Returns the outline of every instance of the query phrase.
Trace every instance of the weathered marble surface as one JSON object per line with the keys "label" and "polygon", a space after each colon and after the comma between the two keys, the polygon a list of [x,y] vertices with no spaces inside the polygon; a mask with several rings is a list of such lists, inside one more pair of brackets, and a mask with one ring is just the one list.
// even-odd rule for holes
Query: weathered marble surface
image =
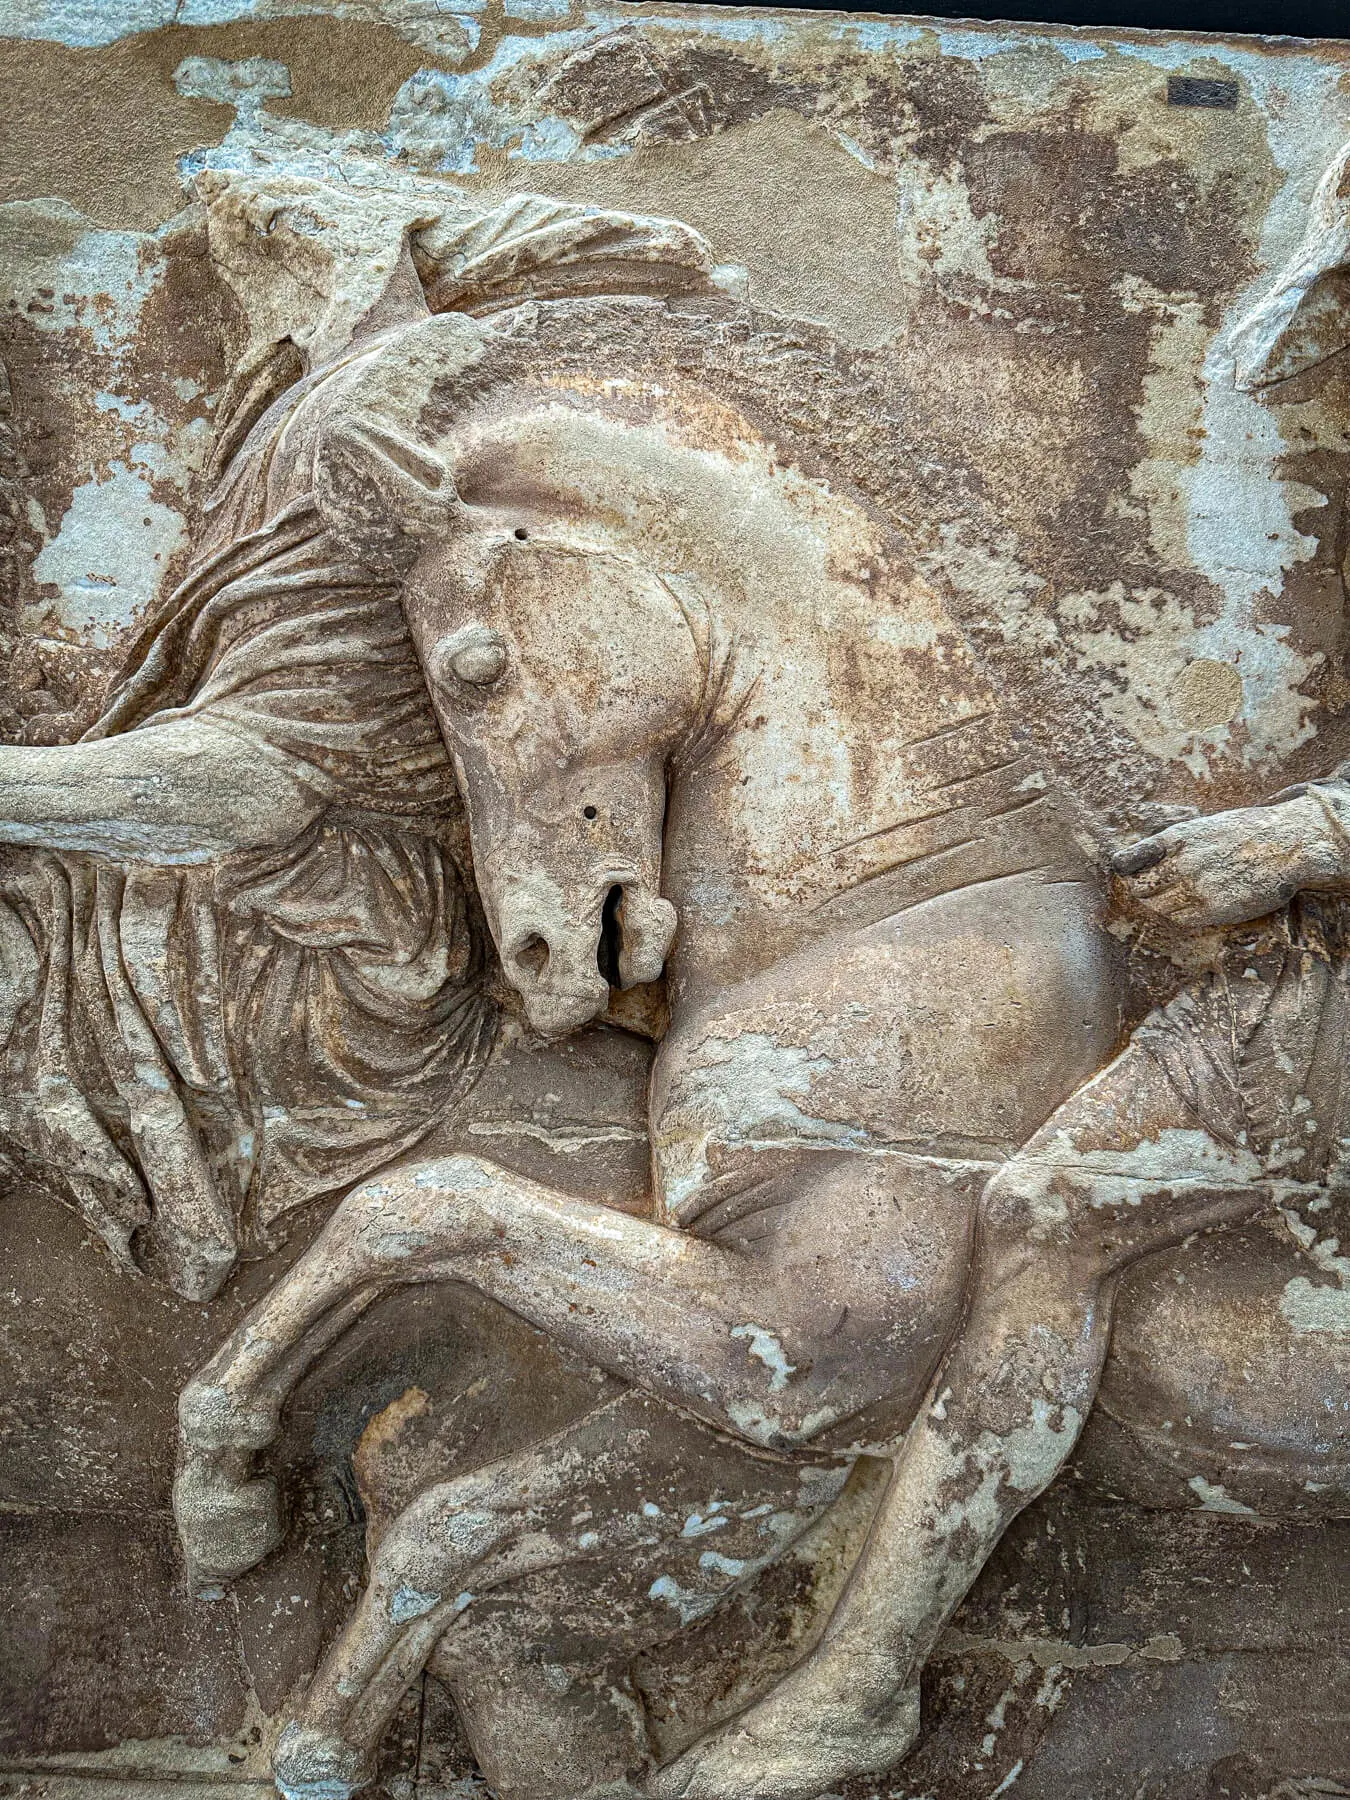
{"label": "weathered marble surface", "polygon": [[[267,1795],[275,1750],[293,1793],[343,1793],[361,1772],[332,1742],[381,1743],[375,1788],[391,1800],[483,1791],[466,1735],[503,1795],[611,1793],[1291,1800],[1350,1791],[1343,1629],[1350,1356],[1340,1167],[1345,557],[1348,48],[720,10],[280,0],[8,0],[4,25],[5,620],[3,795],[6,1203],[0,1793]],[[422,1549],[468,1508],[517,1508],[532,1493],[493,1599],[458,1602]],[[445,1605],[447,1627],[359,1731],[347,1715],[361,1629],[407,1628]],[[379,1269],[388,1289],[308,1370],[267,1367],[297,1319]],[[449,1219],[487,1172],[500,1190],[490,1253]],[[1211,1071],[1259,1012],[1267,1063],[1235,1060],[1236,1124]],[[773,1251],[735,1204],[761,1180],[791,1225]],[[574,1239],[538,1224],[559,1193],[599,1246],[572,1280]],[[866,1539],[882,1606],[861,1609],[835,1606]],[[1105,1114],[1073,1096],[1120,1048]],[[1182,847],[1160,864],[1129,848],[1174,824]],[[906,1667],[929,1643],[919,1741]],[[341,1189],[368,1178],[292,1277]],[[809,1655],[830,1617],[843,1657]]]}

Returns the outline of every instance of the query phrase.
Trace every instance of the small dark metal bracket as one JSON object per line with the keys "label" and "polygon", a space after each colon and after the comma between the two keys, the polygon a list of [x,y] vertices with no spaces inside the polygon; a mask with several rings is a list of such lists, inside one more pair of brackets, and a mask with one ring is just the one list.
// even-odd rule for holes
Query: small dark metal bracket
{"label": "small dark metal bracket", "polygon": [[1239,84],[1235,81],[1219,79],[1182,76],[1170,76],[1167,85],[1167,105],[1177,107],[1195,107],[1226,110],[1236,110],[1239,98]]}

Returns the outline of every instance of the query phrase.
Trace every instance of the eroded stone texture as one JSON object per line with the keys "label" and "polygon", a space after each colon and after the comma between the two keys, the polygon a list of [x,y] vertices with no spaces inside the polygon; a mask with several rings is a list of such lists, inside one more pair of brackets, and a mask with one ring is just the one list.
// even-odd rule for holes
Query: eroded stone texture
{"label": "eroded stone texture", "polygon": [[383,0],[16,0],[6,11],[0,508],[6,666],[0,693],[0,1119],[7,1162],[0,1793],[646,1800],[1116,1799],[1302,1800],[1350,1791],[1342,1628],[1350,1436],[1345,1087],[1350,829],[1343,632],[1350,228],[1344,47],[745,11]]}

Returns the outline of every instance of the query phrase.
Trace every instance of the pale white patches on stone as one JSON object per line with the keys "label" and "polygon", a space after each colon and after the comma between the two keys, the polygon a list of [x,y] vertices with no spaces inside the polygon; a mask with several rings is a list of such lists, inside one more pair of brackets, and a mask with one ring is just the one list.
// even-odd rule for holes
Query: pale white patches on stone
{"label": "pale white patches on stone", "polygon": [[1262,1164],[1248,1149],[1222,1145],[1202,1130],[1167,1128],[1127,1149],[1079,1149],[1067,1133],[1060,1132],[1033,1154],[1025,1151],[1017,1156],[1015,1180],[1032,1213],[1032,1235],[1054,1235],[1069,1219],[1065,1202],[1055,1191],[1055,1181],[1066,1178],[1085,1186],[1089,1203],[1096,1208],[1139,1205],[1148,1193],[1166,1187],[1181,1192],[1203,1189],[1245,1188],[1260,1184],[1265,1179]]}
{"label": "pale white patches on stone", "polygon": [[5,36],[46,40],[81,49],[101,48],[126,37],[170,24],[174,20],[175,0],[8,0],[3,25]]}
{"label": "pale white patches on stone", "polygon": [[[993,1735],[1003,1729],[1006,1723],[1007,1704],[1012,1697],[1013,1690],[1004,1690],[986,1716],[986,1721]],[[992,1735],[984,1741],[983,1754],[989,1755],[993,1751],[996,1739]]]}
{"label": "pale white patches on stone", "polygon": [[[1118,1667],[1141,1663],[1177,1663],[1183,1658],[1185,1648],[1175,1633],[1153,1635],[1142,1643],[1110,1642],[1094,1644],[1076,1644],[1051,1638],[998,1639],[983,1637],[952,1628],[943,1635],[943,1649],[952,1655],[996,1657],[1015,1666],[1029,1664],[1055,1676],[1062,1671]],[[1034,1704],[1054,1706],[1059,1700],[1047,1681],[1037,1695]]]}
{"label": "pale white patches on stone", "polygon": [[256,113],[268,99],[289,97],[292,93],[289,71],[284,63],[260,57],[229,61],[211,57],[193,56],[184,59],[174,71],[173,84],[184,97],[202,99],[233,107],[242,117]]}
{"label": "pale white patches on stone", "polygon": [[686,1518],[680,1534],[682,1538],[690,1539],[705,1535],[724,1528],[732,1521],[726,1516],[714,1515],[710,1516],[694,1511]]}
{"label": "pale white patches on stone", "polygon": [[435,1529],[437,1536],[461,1558],[475,1562],[489,1549],[500,1527],[500,1520],[490,1512],[465,1508],[447,1512],[436,1519]]}
{"label": "pale white patches on stone", "polygon": [[415,1187],[451,1192],[480,1191],[492,1187],[494,1179],[487,1166],[473,1156],[453,1156],[436,1160],[420,1168],[413,1178]]}
{"label": "pale white patches on stone", "polygon": [[794,1434],[800,1442],[808,1442],[820,1432],[837,1421],[839,1417],[838,1408],[825,1406],[802,1415]]}
{"label": "pale white patches on stone", "polygon": [[966,541],[958,524],[946,521],[938,528],[936,548],[920,558],[921,566],[930,571],[935,581],[947,580],[977,608],[981,625],[997,631],[1005,642],[1040,648],[1048,654],[1057,650],[1059,641],[1054,619],[1033,608],[1036,597],[1047,586],[1044,578],[1020,563],[1016,540],[1011,533],[976,543]]}
{"label": "pale white patches on stone", "polygon": [[709,1550],[702,1553],[699,1558],[699,1566],[712,1572],[723,1574],[738,1580],[752,1565],[744,1560],[725,1556],[713,1550]]}
{"label": "pale white patches on stone", "polygon": [[662,1516],[662,1507],[651,1501],[644,1501],[640,1510],[645,1518],[658,1518]]}
{"label": "pale white patches on stone", "polygon": [[585,1552],[598,1548],[601,1540],[598,1533],[592,1530],[581,1533],[577,1538],[578,1547]]}
{"label": "pale white patches on stone", "polygon": [[1013,1486],[1023,1492],[1036,1494],[1053,1476],[1076,1441],[1084,1419],[1072,1406],[1057,1407],[1048,1400],[1038,1397],[1033,1403],[1033,1421],[997,1440],[1006,1459],[1008,1478]]}
{"label": "pale white patches on stone", "polygon": [[[1315,489],[1274,480],[1274,460],[1284,449],[1277,410],[1234,392],[1230,359],[1191,297],[1165,294],[1130,276],[1120,284],[1125,306],[1154,313],[1152,361],[1138,417],[1147,452],[1130,479],[1133,505],[1144,514],[1162,566],[1202,570],[1222,597],[1218,616],[1199,621],[1162,590],[1130,597],[1158,607],[1160,615],[1078,646],[1088,666],[1104,670],[1098,703],[1153,755],[1183,762],[1196,777],[1209,778],[1217,761],[1237,754],[1256,767],[1276,765],[1312,734],[1314,705],[1300,692],[1322,657],[1299,652],[1269,601],[1280,594],[1288,572],[1315,552],[1315,538],[1294,528],[1293,514],[1324,502]],[[958,169],[933,169],[911,157],[900,174],[897,254],[901,279],[925,293],[935,283],[995,317],[1001,294],[1020,285],[992,269],[989,252],[1000,223],[993,215],[975,218]],[[1342,127],[1329,100],[1332,71],[1309,56],[1280,63],[1232,52],[1232,65],[1273,107],[1267,121],[1276,158],[1294,174],[1267,219],[1268,269],[1231,310],[1230,322],[1240,316],[1299,233],[1310,188],[1338,145]],[[1169,702],[1186,692],[1176,677],[1197,660],[1241,668],[1242,708],[1191,731]],[[996,113],[1006,92],[1024,124],[1033,46],[1019,37],[992,51],[986,38],[950,52],[983,59]],[[1056,651],[1054,622],[1026,609],[1026,575],[1011,542],[1006,554],[1008,594],[985,614],[1028,652],[1039,642]],[[1176,153],[1152,120],[1137,113],[1108,122],[1125,167]],[[971,596],[990,591],[976,551],[944,545],[944,572]],[[1114,52],[1186,67],[1185,48],[1132,43],[1113,46]],[[1125,90],[1108,83],[1087,103],[1120,111]],[[1016,80],[998,85],[997,70],[1016,65]],[[1240,716],[1243,731],[1234,737],[1228,725]]]}
{"label": "pale white patches on stone", "polygon": [[852,137],[837,128],[830,128],[829,135],[857,161],[871,173],[881,173],[880,168],[876,160]]}
{"label": "pale white patches on stone", "polygon": [[1071,63],[1085,61],[1106,54],[1100,46],[1086,42],[1075,42],[1047,33],[1043,35],[1039,32],[1029,38],[1009,33],[996,23],[986,31],[974,25],[948,29],[939,26],[933,34],[942,55],[978,63],[987,63],[997,58],[1025,53],[1032,47],[1046,46]]}
{"label": "pale white patches on stone", "polygon": [[872,633],[877,640],[895,649],[924,653],[934,650],[944,635],[944,620],[935,612],[926,614],[915,612],[901,616],[887,614],[878,616],[872,624]]}
{"label": "pale white patches on stone", "polygon": [[[1281,1314],[1295,1332],[1350,1338],[1350,1258],[1342,1254],[1340,1240],[1335,1236],[1322,1237],[1291,1206],[1283,1206],[1279,1215],[1293,1239],[1319,1270],[1336,1281],[1334,1288],[1299,1275],[1286,1282],[1279,1304]],[[1328,1209],[1327,1195],[1316,1195],[1304,1205],[1304,1210],[1321,1212]]]}
{"label": "pale white patches on stone", "polygon": [[770,1373],[770,1391],[778,1392],[786,1388],[796,1366],[787,1361],[783,1348],[777,1337],[765,1327],[749,1323],[733,1326],[730,1335],[735,1339],[746,1339],[749,1355],[760,1361]]}
{"label": "pale white patches on stone", "polygon": [[391,1621],[396,1624],[403,1624],[428,1613],[440,1604],[441,1596],[437,1593],[424,1591],[406,1583],[399,1586],[390,1597],[388,1610]]}
{"label": "pale white patches on stone", "polygon": [[[934,1492],[951,1485],[959,1494],[934,1518],[933,1533],[938,1543],[948,1547],[959,1533],[982,1545],[994,1541],[1002,1527],[1002,1491],[1009,1486],[1028,1498],[1040,1493],[1058,1472],[1081,1431],[1082,1417],[1072,1406],[1058,1406],[1038,1395],[1033,1401],[1030,1421],[1001,1436],[986,1430],[972,1441],[947,1443],[931,1436],[925,1441],[925,1459]],[[939,1553],[951,1555],[950,1547]]]}
{"label": "pale white patches on stone", "polygon": [[1334,1276],[1344,1288],[1350,1289],[1350,1258],[1340,1254],[1340,1242],[1337,1237],[1319,1238],[1305,1246],[1312,1260],[1324,1272]]}
{"label": "pale white patches on stone", "polygon": [[[717,7],[703,9],[699,15],[699,34],[732,42],[755,43],[770,47],[781,45],[800,27],[795,21],[781,17],[755,15],[748,10],[729,12]],[[666,29],[679,39],[687,28],[685,20],[677,14],[668,15],[664,18],[658,13],[650,19],[651,29],[656,32]],[[625,20],[625,13],[608,15]],[[607,16],[598,12],[591,17]]]}
{"label": "pale white patches on stone", "polygon": [[[561,58],[575,39],[575,48],[585,40],[582,33],[552,33],[546,40],[512,37],[501,40],[484,66],[464,75],[440,69],[424,69],[408,79],[392,102],[383,140],[389,154],[408,158],[415,166],[445,174],[475,173],[481,151],[503,151],[525,160],[556,162],[585,157],[582,139],[565,120],[539,112],[526,117],[505,99],[494,99],[493,87],[520,64]],[[477,21],[465,20],[466,36],[477,42]]]}
{"label": "pale white patches on stone", "polygon": [[646,1142],[646,1134],[628,1127],[615,1126],[596,1131],[579,1128],[548,1128],[527,1120],[505,1122],[473,1121],[466,1126],[467,1134],[474,1137],[516,1139],[525,1138],[544,1144],[551,1150],[567,1156],[583,1154],[606,1144]]}
{"label": "pale white patches on stone", "polygon": [[755,1403],[743,1400],[731,1400],[726,1405],[726,1414],[737,1430],[751,1442],[764,1446],[772,1445],[784,1436],[784,1425],[782,1419],[767,1413]]}
{"label": "pale white patches on stone", "polygon": [[[320,14],[357,20],[370,20],[373,10],[368,0],[164,0],[173,23],[183,26],[215,26],[255,17]],[[452,7],[439,0],[378,0],[379,22],[397,31],[408,42],[450,58],[465,48],[460,28],[467,21],[464,16],[481,12],[486,0],[460,0]]]}
{"label": "pale white patches on stone", "polygon": [[737,1147],[789,1142],[846,1147],[857,1146],[867,1138],[863,1128],[813,1116],[797,1103],[810,1095],[813,1079],[833,1070],[834,1062],[797,1046],[781,1044],[764,1032],[747,1032],[732,1040],[707,1037],[680,1070],[656,1128],[653,1143],[661,1184],[673,1210],[697,1193],[707,1178],[709,1152],[714,1143]]}
{"label": "pale white patches on stone", "polygon": [[868,17],[844,17],[830,21],[831,35],[849,46],[865,52],[890,54],[914,44],[925,36],[924,27],[902,22]]}
{"label": "pale white patches on stone", "polygon": [[[0,207],[0,270],[15,296],[26,299],[40,288],[52,289],[52,297],[43,308],[25,311],[25,320],[43,334],[82,331],[97,350],[121,353],[133,338],[141,310],[162,277],[162,265],[154,253],[157,235],[93,227],[72,207],[61,201],[18,201]],[[42,254],[33,240],[48,221],[75,234],[69,249]]]}
{"label": "pale white patches on stone", "polygon": [[1257,1516],[1252,1508],[1231,1498],[1222,1484],[1211,1483],[1204,1476],[1196,1475],[1187,1484],[1199,1499],[1201,1511],[1236,1515]]}
{"label": "pale white patches on stone", "polygon": [[1007,1774],[991,1792],[990,1800],[998,1800],[998,1797],[1008,1792],[1016,1783],[1023,1771],[1025,1766],[1024,1759],[1019,1758],[1014,1764]]}
{"label": "pale white patches on stone", "polygon": [[34,634],[74,639],[103,649],[113,643],[153,604],[165,566],[187,540],[184,515],[154,498],[149,476],[118,461],[103,473],[77,486],[55,533],[40,550],[31,567],[35,582],[57,588],[57,596],[36,601],[24,609],[24,626]]}
{"label": "pale white patches on stone", "polygon": [[[1245,733],[1244,757],[1263,758],[1291,750],[1308,735],[1308,701],[1296,689],[1318,665],[1320,653],[1306,658],[1287,645],[1288,628],[1227,615],[1202,624],[1189,605],[1157,588],[1126,590],[1119,581],[1101,592],[1066,596],[1059,609],[1067,624],[1063,635],[1080,670],[1101,675],[1098,705],[1152,755],[1181,762],[1198,778],[1209,777],[1214,760],[1230,751],[1231,719],[1240,717]],[[1198,660],[1232,669],[1241,682],[1241,709],[1220,723],[1201,728],[1188,721],[1184,699],[1188,672]]]}
{"label": "pale white patches on stone", "polygon": [[[1130,498],[1145,516],[1152,549],[1164,566],[1185,567],[1188,561],[1189,512],[1184,474],[1196,456],[1204,389],[1193,373],[1207,350],[1210,334],[1203,306],[1198,299],[1173,297],[1133,273],[1120,275],[1114,285],[1124,311],[1148,318],[1150,330],[1150,354],[1134,413],[1146,454],[1129,471]],[[1122,496],[1121,510],[1132,510]]]}
{"label": "pale white patches on stone", "polygon": [[962,302],[989,319],[1012,314],[997,305],[997,295],[1022,293],[1029,285],[1025,280],[997,274],[990,257],[1000,234],[1000,221],[992,210],[976,216],[963,173],[955,166],[940,167],[912,154],[903,159],[897,176],[896,249],[898,279],[914,305],[934,287],[958,294]]}
{"label": "pale white patches on stone", "polygon": [[[31,571],[34,583],[57,590],[32,598],[24,609],[24,624],[31,633],[106,648],[159,599],[172,556],[185,545],[187,500],[206,453],[211,428],[206,418],[172,419],[115,387],[90,395],[74,389],[70,398],[100,415],[98,465],[75,488],[69,506],[55,525],[37,509],[31,520],[44,539]],[[103,369],[115,375],[134,341],[142,310],[164,275],[160,235],[90,228],[80,215],[61,202],[17,202],[0,209],[0,277],[19,301],[42,290],[51,297],[24,314],[36,330],[80,337],[105,359]]]}
{"label": "pale white patches on stone", "polygon": [[380,1256],[397,1260],[405,1260],[415,1256],[426,1249],[431,1240],[427,1233],[409,1230],[380,1231],[374,1247]]}
{"label": "pale white patches on stone", "polygon": [[[1222,326],[1208,347],[1202,367],[1204,397],[1197,457],[1181,474],[1188,515],[1187,542],[1191,559],[1223,593],[1223,609],[1213,631],[1228,641],[1230,657],[1252,631],[1260,602],[1280,593],[1288,571],[1315,553],[1316,540],[1294,527],[1293,514],[1325,503],[1322,495],[1302,484],[1277,478],[1277,462],[1285,453],[1278,408],[1235,388],[1230,330],[1268,289],[1271,275],[1299,241],[1312,188],[1344,138],[1344,124],[1331,100],[1334,72],[1310,58],[1292,58],[1276,67],[1227,46],[1222,57],[1253,89],[1263,108],[1271,151],[1286,178],[1264,215],[1260,273],[1230,304]],[[1248,701],[1247,718],[1259,728],[1249,756],[1259,764],[1276,759],[1312,734],[1307,705],[1292,693],[1309,669],[1284,641],[1285,631],[1266,630],[1253,658],[1243,656],[1244,683],[1252,661],[1258,686]],[[1162,43],[1130,48],[1162,66],[1174,66],[1184,47]]]}
{"label": "pale white patches on stone", "polygon": [[682,1624],[688,1624],[712,1611],[721,1597],[717,1594],[704,1594],[682,1588],[672,1575],[664,1574],[653,1581],[648,1591],[650,1598],[663,1601],[678,1611]]}
{"label": "pale white patches on stone", "polygon": [[1301,1333],[1314,1333],[1350,1339],[1350,1291],[1344,1288],[1315,1284],[1300,1275],[1291,1279],[1282,1290],[1279,1306],[1282,1315],[1294,1331]]}

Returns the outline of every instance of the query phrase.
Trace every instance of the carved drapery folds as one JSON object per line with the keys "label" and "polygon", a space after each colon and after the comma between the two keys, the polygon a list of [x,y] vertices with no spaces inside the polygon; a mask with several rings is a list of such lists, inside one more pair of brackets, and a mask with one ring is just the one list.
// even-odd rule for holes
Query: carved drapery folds
{"label": "carved drapery folds", "polygon": [[410,335],[409,320],[430,317],[421,282],[439,308],[501,306],[534,287],[603,285],[626,266],[679,288],[707,275],[707,247],[684,227],[523,197],[490,214],[422,215],[394,223],[382,265],[368,242],[372,214],[317,183],[262,184],[201,177],[220,268],[248,302],[266,287],[286,225],[318,232],[337,272],[327,310],[304,331],[249,343],[217,424],[225,454],[189,575],[143,630],[87,742],[198,721],[227,732],[243,762],[277,763],[309,792],[313,817],[283,842],[250,831],[248,845],[188,868],[11,849],[4,853],[6,1131],[25,1168],[71,1197],[118,1257],[198,1299],[214,1293],[233,1265],[240,1238],[257,1243],[287,1210],[342,1186],[418,1141],[471,1086],[493,1041],[495,1006],[484,989],[482,942],[464,877],[455,784],[401,611],[397,577],[421,542],[454,521],[454,474],[405,435],[425,406],[481,355],[484,329],[460,314]]}

